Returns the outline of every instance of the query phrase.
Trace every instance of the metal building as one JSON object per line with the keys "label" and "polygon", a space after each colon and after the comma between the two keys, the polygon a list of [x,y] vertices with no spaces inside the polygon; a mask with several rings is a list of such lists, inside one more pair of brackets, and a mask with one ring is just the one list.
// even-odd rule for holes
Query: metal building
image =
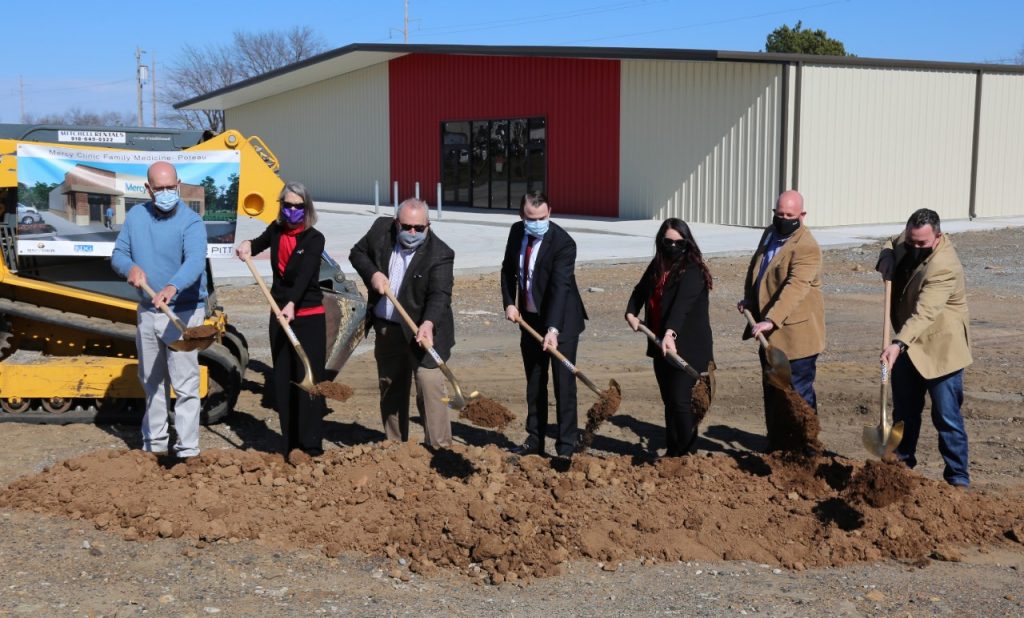
{"label": "metal building", "polygon": [[930,207],[949,220],[1024,214],[1024,67],[760,53],[665,49],[353,44],[175,105],[187,109],[225,109],[227,127],[262,136],[282,160],[282,176],[304,181],[320,200],[370,203],[378,181],[383,202],[390,202],[392,182],[397,182],[402,200],[413,193],[415,182],[432,205],[440,182],[444,204],[499,209],[516,208],[524,191],[541,188],[559,213],[635,219],[679,216],[689,221],[751,226],[766,225],[775,196],[783,189],[798,188],[804,195],[816,226],[900,222],[916,207]]}

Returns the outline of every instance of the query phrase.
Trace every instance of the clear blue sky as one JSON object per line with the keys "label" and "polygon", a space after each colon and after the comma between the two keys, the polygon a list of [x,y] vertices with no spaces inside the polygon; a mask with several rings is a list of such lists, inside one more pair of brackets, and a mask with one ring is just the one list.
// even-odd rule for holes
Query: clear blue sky
{"label": "clear blue sky", "polygon": [[[410,43],[457,44],[624,46],[756,51],[763,49],[766,35],[780,24],[802,20],[806,28],[823,29],[860,57],[1008,63],[1024,48],[1024,0],[683,0],[521,0],[517,2],[484,2],[480,0],[410,0]],[[135,113],[134,52],[137,45],[150,52],[142,57],[145,64],[156,54],[158,88],[161,70],[177,60],[183,45],[219,45],[230,41],[233,30],[253,32],[307,25],[316,28],[331,49],[356,42],[402,42],[403,0],[245,1],[92,2],[57,0],[6,0],[0,12],[6,25],[0,72],[0,122],[19,122],[19,76],[23,79],[25,112],[36,115],[62,112],[75,106],[87,111]],[[149,88],[145,94],[145,117],[149,124]]]}

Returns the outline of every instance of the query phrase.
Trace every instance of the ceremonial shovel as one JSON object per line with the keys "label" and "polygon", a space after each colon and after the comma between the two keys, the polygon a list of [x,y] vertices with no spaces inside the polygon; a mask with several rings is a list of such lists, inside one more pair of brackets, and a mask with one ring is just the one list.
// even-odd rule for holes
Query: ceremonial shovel
{"label": "ceremonial shovel", "polygon": [[[783,351],[771,345],[763,335],[759,333],[756,337],[764,349],[767,365],[765,376],[772,385],[780,389],[792,388],[791,368],[789,359]],[[744,314],[751,328],[755,326],[756,322],[749,310],[744,309]]]}
{"label": "ceremonial shovel", "polygon": [[308,357],[297,338],[288,321],[283,315],[266,284],[250,258],[246,256],[244,260],[272,309],[278,321],[303,364],[305,375],[301,382],[296,383],[297,386],[311,395],[321,395],[313,380],[313,371]]}
{"label": "ceremonial shovel", "polygon": [[[461,410],[470,402],[480,398],[480,393],[476,391],[471,392],[468,398],[464,396],[460,386],[451,370],[432,346],[424,346],[428,352],[437,364],[451,386],[454,395],[443,399],[450,409]],[[384,293],[405,321],[414,334],[418,334],[418,327],[399,302],[391,290],[387,289]]]}
{"label": "ceremonial shovel", "polygon": [[[177,351],[183,351],[204,350],[214,343],[216,339],[216,335],[202,335],[192,334],[196,330],[188,328],[166,304],[162,304],[159,308],[171,321],[181,334],[181,338],[176,341],[169,344],[170,348]],[[142,282],[141,287],[151,298],[155,297],[156,293],[146,282]]]}
{"label": "ceremonial shovel", "polygon": [[[893,425],[888,413],[886,386],[888,382],[889,368],[883,361],[881,369],[880,405],[879,422],[877,426],[867,426],[863,428],[862,439],[864,446],[871,454],[881,458],[892,453],[898,446],[903,436],[904,428],[904,423],[901,421]],[[885,280],[885,288],[883,325],[883,348],[889,344],[890,331],[889,316],[889,308],[891,301],[891,281]]]}

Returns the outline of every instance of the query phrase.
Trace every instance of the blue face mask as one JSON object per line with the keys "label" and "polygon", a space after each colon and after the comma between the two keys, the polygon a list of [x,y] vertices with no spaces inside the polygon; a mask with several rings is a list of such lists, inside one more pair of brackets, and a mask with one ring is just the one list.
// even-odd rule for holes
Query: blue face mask
{"label": "blue face mask", "polygon": [[524,220],[525,229],[527,234],[536,238],[542,238],[547,233],[549,226],[550,219],[544,219],[542,220]]}
{"label": "blue face mask", "polygon": [[157,208],[163,212],[168,212],[174,209],[179,200],[179,196],[177,190],[173,189],[165,189],[154,193],[154,203]]}
{"label": "blue face mask", "polygon": [[398,232],[398,240],[402,247],[408,250],[416,250],[426,239],[426,233],[416,233],[412,231],[403,231]]}

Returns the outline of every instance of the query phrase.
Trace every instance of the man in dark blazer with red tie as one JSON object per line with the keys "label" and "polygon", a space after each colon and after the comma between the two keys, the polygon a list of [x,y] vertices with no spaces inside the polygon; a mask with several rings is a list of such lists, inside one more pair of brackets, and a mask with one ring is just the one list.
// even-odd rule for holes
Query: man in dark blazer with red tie
{"label": "man in dark blazer with red tie", "polygon": [[527,382],[527,439],[513,451],[519,454],[543,454],[548,414],[547,395],[548,369],[551,364],[556,404],[557,423],[556,454],[561,457],[571,457],[578,443],[577,388],[574,375],[558,361],[552,363],[549,350],[556,349],[575,365],[580,332],[584,330],[587,316],[574,276],[576,253],[576,244],[565,230],[550,221],[551,208],[542,192],[530,192],[522,198],[520,206],[521,221],[514,224],[510,230],[501,270],[501,289],[506,318],[514,322],[519,316],[535,330],[544,334],[543,346],[522,328],[520,345]]}

